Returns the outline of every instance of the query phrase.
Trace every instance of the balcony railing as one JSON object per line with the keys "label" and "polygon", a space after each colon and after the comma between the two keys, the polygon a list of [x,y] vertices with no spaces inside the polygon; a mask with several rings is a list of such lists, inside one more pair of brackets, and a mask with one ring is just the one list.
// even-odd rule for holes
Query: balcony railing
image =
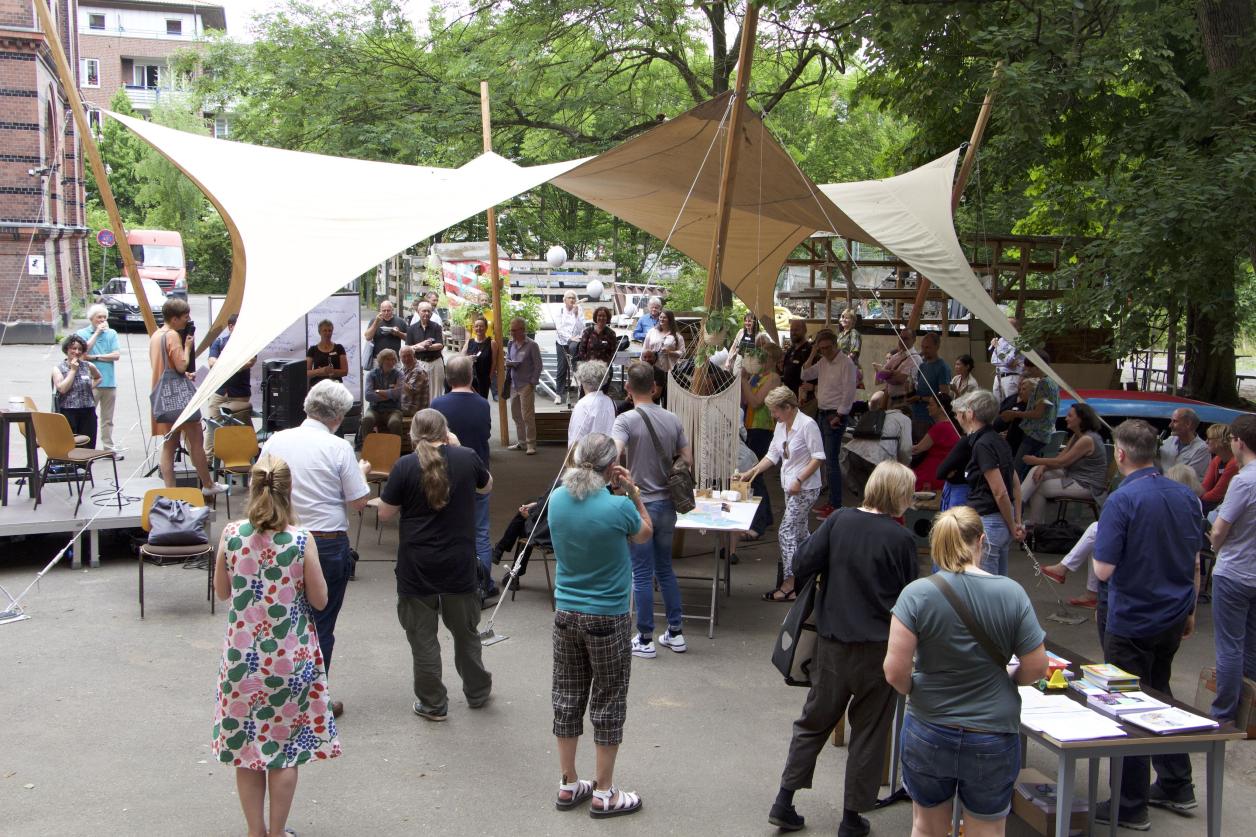
{"label": "balcony railing", "polygon": [[131,104],[137,110],[150,111],[160,102],[167,102],[185,105],[193,100],[191,94],[186,91],[163,88],[154,88],[131,85],[127,85],[125,89]]}

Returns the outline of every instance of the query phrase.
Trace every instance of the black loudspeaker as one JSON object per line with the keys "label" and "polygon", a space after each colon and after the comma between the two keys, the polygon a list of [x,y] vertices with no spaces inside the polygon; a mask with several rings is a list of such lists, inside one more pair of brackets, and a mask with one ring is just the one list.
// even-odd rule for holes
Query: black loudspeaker
{"label": "black loudspeaker", "polygon": [[271,360],[265,362],[263,378],[263,418],[265,430],[273,432],[299,426],[305,419],[303,404],[307,391],[306,362],[302,360]]}

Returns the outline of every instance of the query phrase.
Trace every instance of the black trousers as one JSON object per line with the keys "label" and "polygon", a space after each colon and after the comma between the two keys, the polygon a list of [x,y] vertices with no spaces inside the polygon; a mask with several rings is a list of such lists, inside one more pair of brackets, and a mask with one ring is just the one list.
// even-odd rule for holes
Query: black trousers
{"label": "black trousers", "polygon": [[59,408],[58,412],[65,415],[73,433],[77,435],[84,435],[88,437],[87,448],[95,448],[97,437],[98,421],[95,407],[87,407],[85,408]]}
{"label": "black trousers", "polygon": [[813,667],[815,675],[800,717],[795,723],[780,787],[792,790],[811,787],[816,760],[842,716],[846,715],[849,723],[848,752],[845,773],[844,807],[857,811],[871,810],[877,799],[895,703],[893,688],[886,682],[882,667],[888,643],[844,643],[818,636]]}
{"label": "black trousers", "polygon": [[[1105,655],[1106,661],[1140,677],[1143,685],[1170,695],[1170,686],[1172,662],[1180,644],[1185,624],[1183,620],[1154,635],[1136,638],[1126,637],[1107,631],[1105,638]],[[1186,753],[1150,757],[1134,758],[1125,758],[1119,810],[1125,817],[1139,814],[1146,809],[1150,783],[1150,766],[1154,765],[1160,787],[1172,798],[1193,789],[1191,761]]]}

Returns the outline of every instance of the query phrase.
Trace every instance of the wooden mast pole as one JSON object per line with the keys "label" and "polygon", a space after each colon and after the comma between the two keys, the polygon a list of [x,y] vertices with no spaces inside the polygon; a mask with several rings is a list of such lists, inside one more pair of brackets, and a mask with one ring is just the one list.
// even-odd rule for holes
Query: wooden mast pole
{"label": "wooden mast pole", "polygon": [[[953,216],[957,208],[969,178],[991,114],[995,90],[1002,72],[1003,63],[1001,59],[994,70],[994,78],[984,98],[953,188],[951,206]],[[926,299],[931,283],[927,278],[922,276],[919,280],[917,291],[908,323],[908,328],[915,332],[922,315]]]}
{"label": "wooden mast pole", "polygon": [[[501,287],[498,258],[497,230],[495,208],[491,207],[487,210],[488,243],[491,287],[492,291],[493,334],[494,352],[496,356],[496,371],[498,398],[498,421],[502,447],[509,446],[509,430],[507,400],[504,396],[506,372],[503,335]],[[480,81],[483,146],[485,152],[492,152],[490,103],[488,81]]]}
{"label": "wooden mast pole", "polygon": [[46,0],[35,0],[34,7],[53,59],[57,74],[69,103],[78,136],[90,164],[122,258],[148,332],[151,336],[157,329],[155,319],[139,279],[138,270],[126,238],[126,231],[107,179],[105,168],[89,126],[86,112],[78,92],[76,79],[70,68],[49,9]]}

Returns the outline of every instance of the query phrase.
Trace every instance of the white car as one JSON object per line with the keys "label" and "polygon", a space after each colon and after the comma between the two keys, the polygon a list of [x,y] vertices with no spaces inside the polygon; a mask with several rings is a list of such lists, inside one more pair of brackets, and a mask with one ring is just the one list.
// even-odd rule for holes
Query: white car
{"label": "white car", "polygon": [[[103,287],[97,291],[97,300],[107,307],[109,326],[122,331],[128,325],[143,324],[143,319],[136,296],[133,292],[129,279],[122,277],[116,277],[107,281]],[[141,285],[158,325],[163,323],[161,309],[168,296],[153,279],[141,279]]]}

